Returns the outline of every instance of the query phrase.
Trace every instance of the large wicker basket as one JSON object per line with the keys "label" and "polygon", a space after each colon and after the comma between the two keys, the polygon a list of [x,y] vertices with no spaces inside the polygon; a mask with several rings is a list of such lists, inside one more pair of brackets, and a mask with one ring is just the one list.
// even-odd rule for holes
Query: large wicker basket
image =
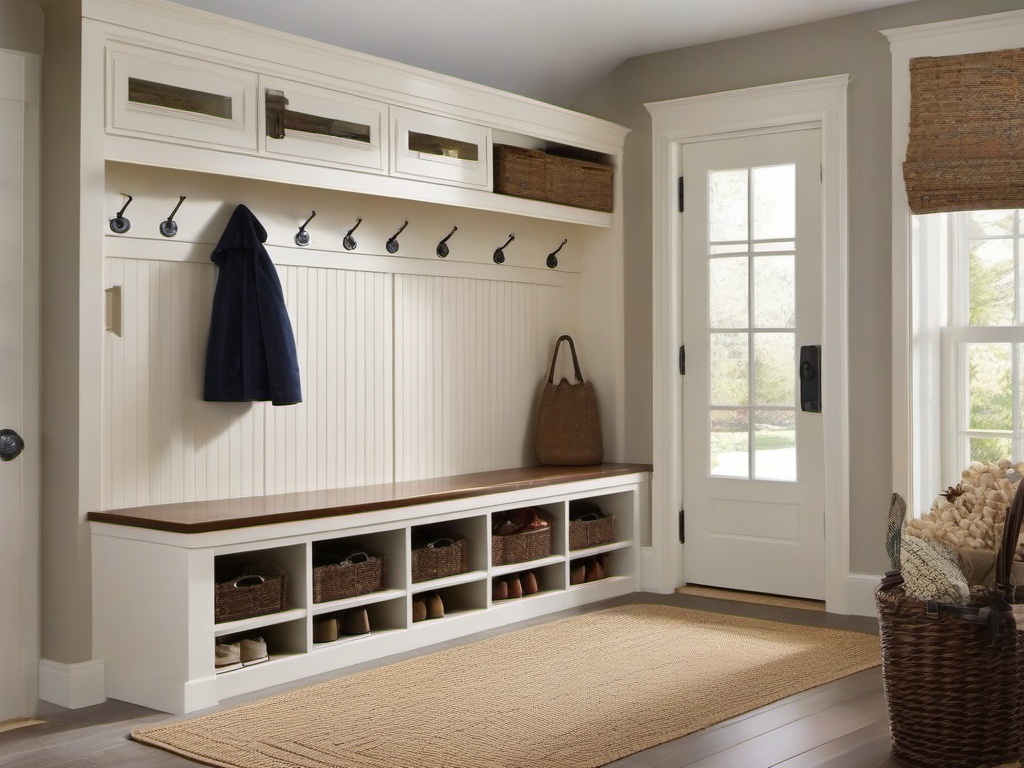
{"label": "large wicker basket", "polygon": [[285,572],[264,561],[218,563],[215,576],[215,624],[284,611],[287,577]]}
{"label": "large wicker basket", "polygon": [[523,532],[506,535],[492,535],[492,565],[497,566],[530,561],[548,557],[552,551],[552,526],[545,527]]}
{"label": "large wicker basket", "polygon": [[468,571],[468,543],[465,538],[458,536],[425,535],[420,534],[421,541],[414,543],[411,553],[411,572],[412,582],[421,582],[453,575]]}
{"label": "large wicker basket", "polygon": [[982,768],[1016,762],[1024,752],[1024,646],[1011,609],[1002,597],[1014,593],[1007,580],[1024,509],[1024,483],[1020,483],[1004,528],[1002,548],[997,563],[997,587],[993,595],[985,595],[974,608],[925,602],[906,596],[901,577],[892,573],[876,592],[881,641],[884,685],[890,720],[893,756],[905,764],[922,768]]}
{"label": "large wicker basket", "polygon": [[572,551],[584,549],[610,543],[615,540],[615,523],[613,515],[596,512],[589,512],[576,519],[571,519],[569,523],[569,549]]}
{"label": "large wicker basket", "polygon": [[506,145],[495,145],[493,149],[494,159],[494,192],[503,194],[607,212],[613,211],[613,171],[611,166],[580,159],[555,155],[538,150]]}
{"label": "large wicker basket", "polygon": [[329,549],[318,552],[313,571],[313,603],[329,602],[385,589],[386,558],[383,554],[370,552],[333,552]]}

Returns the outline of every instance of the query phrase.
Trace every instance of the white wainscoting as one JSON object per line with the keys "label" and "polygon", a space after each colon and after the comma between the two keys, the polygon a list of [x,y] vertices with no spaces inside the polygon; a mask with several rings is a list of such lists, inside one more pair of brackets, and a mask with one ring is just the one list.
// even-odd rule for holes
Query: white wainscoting
{"label": "white wainscoting", "polygon": [[553,341],[569,322],[569,287],[528,282],[398,274],[304,266],[277,266],[296,336],[304,403],[277,408],[267,403],[209,403],[202,400],[206,339],[217,270],[211,263],[131,258],[107,258],[107,284],[122,286],[122,336],[105,332],[102,460],[104,509],[374,484],[524,465],[533,462],[532,435],[536,400]]}

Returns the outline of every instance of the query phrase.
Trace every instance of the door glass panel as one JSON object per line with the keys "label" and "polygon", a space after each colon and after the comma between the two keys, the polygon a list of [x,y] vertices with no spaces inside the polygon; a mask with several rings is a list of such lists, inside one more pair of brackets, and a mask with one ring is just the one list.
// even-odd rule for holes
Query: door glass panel
{"label": "door glass panel", "polygon": [[795,328],[795,256],[787,256],[759,256],[753,259],[754,263],[754,326],[760,328]]}
{"label": "door glass panel", "polygon": [[1011,325],[1015,323],[1015,277],[1013,239],[984,239],[971,242],[969,257],[969,279],[970,325]]}
{"label": "door glass panel", "polygon": [[711,379],[710,384],[710,404],[732,406],[749,404],[749,377],[748,346],[749,333],[716,333],[711,335],[710,366]]}
{"label": "door glass panel", "polygon": [[130,77],[128,81],[128,100],[131,102],[196,113],[229,120],[232,118],[232,101],[231,97]]}
{"label": "door glass panel", "polygon": [[967,343],[968,407],[968,430],[1013,430],[1013,384],[1011,380],[1011,345],[1007,343]]}
{"label": "door glass panel", "polygon": [[746,241],[748,237],[748,169],[713,171],[709,172],[709,242],[714,243],[724,241]]}
{"label": "door glass panel", "polygon": [[371,130],[369,125],[293,111],[284,110],[284,125],[285,129],[369,143],[371,136]]}
{"label": "door glass panel", "polygon": [[792,164],[762,167],[752,169],[752,202],[753,238],[759,240],[770,238],[794,238],[796,229],[795,205],[796,175],[796,166]]}
{"label": "door glass panel", "polygon": [[796,425],[795,412],[791,410],[759,409],[754,412],[755,466],[755,479],[796,482],[797,478],[796,443]]}
{"label": "door glass panel", "polygon": [[709,265],[709,326],[714,329],[743,328],[748,327],[748,257],[713,258]]}
{"label": "door glass panel", "polygon": [[754,384],[756,404],[795,406],[794,333],[759,333],[754,335]]}
{"label": "door glass panel", "polygon": [[441,136],[411,131],[408,135],[408,147],[411,151],[457,159],[469,161],[479,161],[479,146],[472,142],[467,142]]}
{"label": "door glass panel", "polygon": [[710,413],[710,459],[711,475],[720,477],[749,478],[749,411],[745,409],[713,409]]}

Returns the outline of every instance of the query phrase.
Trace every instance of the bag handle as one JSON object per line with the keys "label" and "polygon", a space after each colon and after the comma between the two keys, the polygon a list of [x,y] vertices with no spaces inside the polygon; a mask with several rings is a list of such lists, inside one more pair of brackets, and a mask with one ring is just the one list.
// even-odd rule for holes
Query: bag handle
{"label": "bag handle", "polygon": [[548,378],[547,383],[552,384],[558,353],[560,346],[563,341],[568,341],[572,357],[576,380],[581,383],[584,383],[573,340],[570,335],[562,335],[557,340],[555,346]]}

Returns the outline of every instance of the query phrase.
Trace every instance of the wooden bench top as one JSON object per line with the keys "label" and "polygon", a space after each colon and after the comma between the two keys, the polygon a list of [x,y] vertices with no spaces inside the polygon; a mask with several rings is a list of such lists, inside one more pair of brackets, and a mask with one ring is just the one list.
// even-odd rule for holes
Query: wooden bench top
{"label": "wooden bench top", "polygon": [[87,520],[180,533],[199,533],[349,514],[464,498],[577,481],[603,478],[652,471],[651,464],[605,464],[577,467],[533,466],[395,483],[264,496],[178,503],[91,512]]}

